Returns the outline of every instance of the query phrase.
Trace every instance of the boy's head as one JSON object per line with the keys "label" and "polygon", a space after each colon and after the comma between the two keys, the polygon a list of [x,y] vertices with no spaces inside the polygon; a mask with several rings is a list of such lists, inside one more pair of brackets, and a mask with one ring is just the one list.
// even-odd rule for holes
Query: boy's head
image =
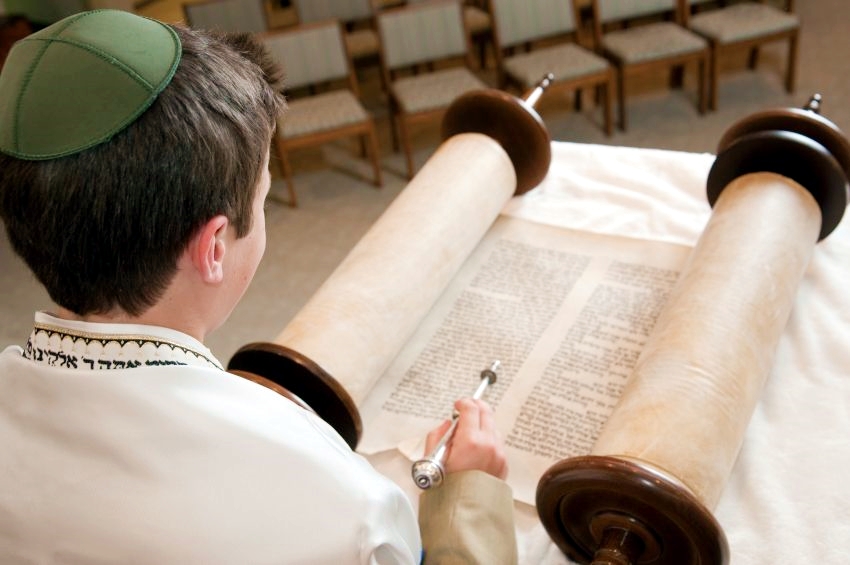
{"label": "boy's head", "polygon": [[250,231],[252,206],[277,116],[284,105],[279,95],[279,74],[262,49],[246,35],[216,35],[169,26],[124,12],[106,10],[81,13],[61,21],[15,44],[0,75],[0,213],[12,244],[57,304],[80,316],[120,310],[132,315],[139,315],[156,302],[176,273],[177,261],[195,232],[215,215],[225,215],[240,238]]}

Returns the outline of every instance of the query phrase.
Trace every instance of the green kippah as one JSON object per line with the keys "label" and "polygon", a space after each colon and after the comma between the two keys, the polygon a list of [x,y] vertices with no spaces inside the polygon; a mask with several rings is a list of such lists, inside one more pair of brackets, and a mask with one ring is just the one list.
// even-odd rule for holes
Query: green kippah
{"label": "green kippah", "polygon": [[17,42],[11,50],[0,74],[0,152],[23,159],[40,160],[64,156],[79,152],[106,141],[129,125],[148,108],[171,80],[181,57],[180,41],[173,29],[157,21],[118,10],[95,10],[68,17]]}

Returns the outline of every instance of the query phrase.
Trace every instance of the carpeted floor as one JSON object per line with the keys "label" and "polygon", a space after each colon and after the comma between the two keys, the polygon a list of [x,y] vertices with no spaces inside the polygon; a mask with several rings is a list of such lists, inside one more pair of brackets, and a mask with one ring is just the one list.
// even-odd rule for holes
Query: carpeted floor
{"label": "carpeted floor", "polygon": [[[268,245],[266,255],[250,289],[227,323],[207,340],[214,353],[224,362],[244,343],[273,339],[404,186],[402,155],[392,153],[386,104],[379,87],[377,67],[360,69],[364,102],[378,119],[385,184],[380,190],[371,185],[369,165],[358,158],[355,143],[336,143],[319,148],[300,151],[293,156],[299,204],[297,210],[271,203],[267,212]],[[649,77],[628,97],[629,131],[606,138],[599,127],[600,115],[591,107],[579,114],[572,111],[572,98],[555,96],[545,97],[537,107],[554,140],[669,149],[693,152],[713,152],[718,140],[730,125],[753,112],[776,107],[802,107],[814,92],[823,94],[823,114],[845,132],[850,132],[850,37],[843,23],[850,22],[850,3],[845,0],[804,0],[794,3],[802,21],[796,92],[788,95],[781,86],[787,47],[779,43],[763,50],[758,70],[747,71],[745,51],[725,61],[721,78],[718,111],[701,116],[696,112],[693,69],[687,72],[683,90],[668,90],[666,76]],[[33,310],[51,308],[46,294],[10,250],[4,234],[0,244],[0,347],[25,341],[31,326]],[[421,167],[439,144],[437,122],[415,130],[416,161]],[[283,183],[273,163],[274,190],[283,192]],[[491,70],[481,72],[488,84],[494,84]]]}

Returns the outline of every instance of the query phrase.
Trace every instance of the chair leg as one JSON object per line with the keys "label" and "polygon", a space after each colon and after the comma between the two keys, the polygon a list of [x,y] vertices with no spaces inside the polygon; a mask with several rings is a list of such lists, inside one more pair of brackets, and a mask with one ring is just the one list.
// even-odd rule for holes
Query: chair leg
{"label": "chair leg", "polygon": [[748,62],[748,69],[752,70],[756,69],[758,63],[759,55],[759,48],[760,47],[756,46],[751,48],[749,55]]}
{"label": "chair leg", "polygon": [[789,47],[787,61],[786,82],[785,86],[788,93],[793,93],[795,88],[796,76],[796,65],[798,40],[798,36],[796,33],[789,38]]}
{"label": "chair leg", "polygon": [[362,138],[365,142],[367,137],[368,140],[369,155],[373,165],[375,186],[381,187],[383,183],[380,162],[380,155],[375,124],[372,120],[369,132]]}
{"label": "chair leg", "polygon": [[381,92],[387,94],[389,91],[387,82],[387,78],[383,72],[379,72],[379,77]]}
{"label": "chair leg", "polygon": [[708,56],[701,57],[698,61],[698,82],[697,86],[698,92],[698,110],[700,114],[705,114],[707,110],[706,90],[707,82],[709,81],[708,76],[709,67],[710,65],[711,55],[709,52]]}
{"label": "chair leg", "polygon": [[391,96],[389,107],[389,114],[391,135],[393,151],[397,153],[400,149],[399,136],[399,121],[398,104]]}
{"label": "chair leg", "polygon": [[479,58],[480,70],[485,70],[487,67],[487,46],[490,40],[489,33],[483,32],[477,39],[478,52]]}
{"label": "chair leg", "polygon": [[719,46],[715,44],[710,45],[709,60],[708,86],[709,94],[709,108],[713,111],[717,111],[718,101],[719,79]]}
{"label": "chair leg", "polygon": [[406,120],[404,115],[400,115],[398,118],[399,131],[404,154],[406,162],[407,178],[409,180],[413,178],[414,174],[414,167],[409,137]]}
{"label": "chair leg", "polygon": [[685,69],[683,65],[678,65],[671,68],[670,75],[670,86],[671,90],[681,89],[684,85],[684,81]]}
{"label": "chair leg", "polygon": [[613,134],[612,104],[611,83],[610,79],[599,87],[603,110],[603,121],[605,134],[609,137]]}
{"label": "chair leg", "polygon": [[621,131],[625,132],[627,128],[626,108],[625,99],[625,70],[620,66],[617,71],[617,89],[618,109],[619,115],[618,124]]}
{"label": "chair leg", "polygon": [[503,90],[507,90],[509,80],[504,70],[501,65],[497,65],[497,74],[496,83],[498,88]]}
{"label": "chair leg", "polygon": [[275,144],[280,161],[282,170],[289,195],[288,205],[293,208],[297,207],[297,200],[293,178],[292,168],[285,150],[282,143],[276,140],[275,139]]}

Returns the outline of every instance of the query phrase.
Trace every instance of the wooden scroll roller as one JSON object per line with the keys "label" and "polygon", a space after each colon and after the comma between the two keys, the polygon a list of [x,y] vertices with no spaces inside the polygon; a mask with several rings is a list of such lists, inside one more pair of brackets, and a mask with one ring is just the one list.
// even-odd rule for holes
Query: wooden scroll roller
{"label": "wooden scroll roller", "polygon": [[550,536],[567,556],[579,562],[600,565],[668,564],[675,565],[728,563],[729,549],[723,532],[711,513],[732,470],[747,426],[771,366],[773,356],[816,242],[829,234],[840,221],[847,203],[850,172],[850,144],[834,125],[817,114],[821,98],[816,95],[805,109],[781,109],[755,114],[733,125],[720,140],[717,158],[708,175],[707,192],[713,212],[661,314],[611,416],[603,428],[589,456],[561,460],[542,475],[536,494],[538,513]]}
{"label": "wooden scroll roller", "polygon": [[499,90],[479,90],[462,95],[448,109],[441,124],[444,142],[322,286],[272,343],[252,343],[235,352],[227,369],[296,398],[331,424],[354,449],[363,431],[357,406],[394,358],[513,194],[520,194],[536,186],[547,173],[551,159],[550,137],[533,105],[552,79],[549,75],[524,101]]}

